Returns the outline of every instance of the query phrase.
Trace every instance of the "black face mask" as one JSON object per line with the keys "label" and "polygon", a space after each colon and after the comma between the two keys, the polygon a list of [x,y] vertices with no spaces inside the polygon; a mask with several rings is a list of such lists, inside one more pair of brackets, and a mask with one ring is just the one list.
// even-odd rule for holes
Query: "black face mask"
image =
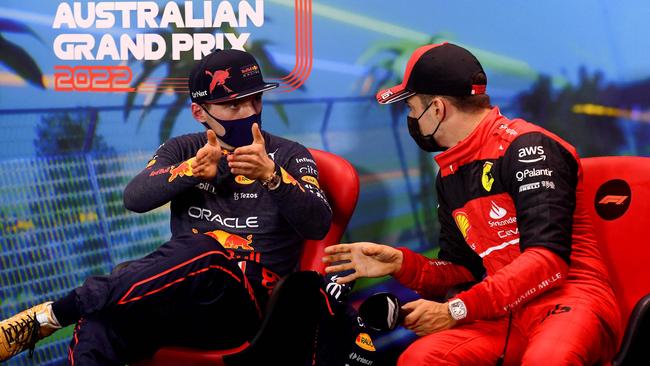
{"label": "black face mask", "polygon": [[244,118],[232,120],[224,120],[218,119],[209,112],[205,107],[201,105],[205,112],[217,122],[226,131],[223,135],[219,133],[220,129],[219,129],[210,125],[214,122],[201,122],[208,129],[214,130],[220,140],[235,148],[252,144],[253,140],[252,130],[251,129],[253,124],[257,123],[260,128],[262,124],[261,117],[261,112]]}
{"label": "black face mask", "polygon": [[434,131],[429,135],[425,136],[421,133],[419,125],[419,120],[429,108],[433,104],[433,100],[425,109],[418,118],[407,116],[407,122],[409,133],[412,138],[416,143],[422,150],[430,152],[434,152],[443,151],[448,148],[442,146],[437,143],[433,137],[437,131],[442,121],[442,119],[438,124]]}

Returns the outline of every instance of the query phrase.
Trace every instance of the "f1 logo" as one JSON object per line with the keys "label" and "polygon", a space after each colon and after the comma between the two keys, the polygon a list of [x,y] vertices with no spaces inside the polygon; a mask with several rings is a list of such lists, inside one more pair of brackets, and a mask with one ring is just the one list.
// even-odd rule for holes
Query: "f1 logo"
{"label": "f1 logo", "polygon": [[629,185],[626,181],[619,179],[613,179],[602,184],[598,189],[595,195],[593,203],[596,211],[599,216],[605,220],[614,220],[624,215],[628,210],[632,200],[632,191]]}
{"label": "f1 logo", "polygon": [[601,199],[598,203],[603,205],[611,203],[613,203],[617,205],[621,205],[622,204],[627,200],[628,196],[612,195],[607,195]]}

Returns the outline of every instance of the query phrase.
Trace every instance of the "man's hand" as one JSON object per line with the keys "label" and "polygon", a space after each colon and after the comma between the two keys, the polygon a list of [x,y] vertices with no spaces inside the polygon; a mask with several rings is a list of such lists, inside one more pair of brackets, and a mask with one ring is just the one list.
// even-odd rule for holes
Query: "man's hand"
{"label": "man's hand", "polygon": [[402,306],[402,310],[408,314],[404,319],[403,326],[413,331],[419,336],[423,336],[451,328],[457,323],[449,313],[448,303],[439,303],[422,299],[407,303]]}
{"label": "man's hand", "polygon": [[205,180],[211,180],[215,178],[218,170],[218,164],[222,154],[222,150],[215,133],[213,130],[207,130],[207,137],[208,141],[202,148],[197,151],[192,169],[192,176]]}
{"label": "man's hand", "polygon": [[254,123],[252,127],[253,141],[251,145],[243,146],[235,149],[233,153],[228,155],[228,164],[233,174],[239,175],[243,175],[252,180],[265,180],[271,177],[275,169],[275,162],[269,158],[265,148],[265,142],[257,123]]}
{"label": "man's hand", "polygon": [[337,279],[337,283],[341,284],[350,282],[360,277],[379,277],[387,275],[391,275],[399,271],[401,267],[403,258],[402,252],[390,246],[366,242],[359,242],[357,243],[333,245],[325,248],[325,253],[330,254],[323,257],[323,262],[330,264],[335,262],[344,261],[350,262],[325,267],[326,273],[341,272],[349,270],[354,270],[354,272],[346,276]]}

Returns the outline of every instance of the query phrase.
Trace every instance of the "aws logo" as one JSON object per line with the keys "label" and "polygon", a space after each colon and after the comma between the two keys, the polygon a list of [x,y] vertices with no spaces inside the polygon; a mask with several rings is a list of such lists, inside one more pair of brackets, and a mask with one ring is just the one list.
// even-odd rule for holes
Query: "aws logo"
{"label": "aws logo", "polygon": [[376,350],[372,341],[371,337],[366,333],[360,333],[357,337],[355,343],[360,347],[365,350],[374,352]]}
{"label": "aws logo", "polygon": [[494,179],[493,175],[491,171],[493,164],[492,162],[485,162],[483,166],[482,171],[481,182],[484,189],[489,193],[491,189],[494,181]]}
{"label": "aws logo", "polygon": [[467,214],[463,212],[458,212],[454,217],[456,223],[458,227],[464,238],[464,239],[468,239],[467,238],[468,233],[471,228],[471,225],[468,218]]}
{"label": "aws logo", "polygon": [[[518,161],[524,163],[533,163],[541,161],[546,160],[546,156],[543,147],[544,146],[531,146],[518,149]],[[532,154],[533,158],[529,158]],[[523,159],[527,157],[529,159]]]}

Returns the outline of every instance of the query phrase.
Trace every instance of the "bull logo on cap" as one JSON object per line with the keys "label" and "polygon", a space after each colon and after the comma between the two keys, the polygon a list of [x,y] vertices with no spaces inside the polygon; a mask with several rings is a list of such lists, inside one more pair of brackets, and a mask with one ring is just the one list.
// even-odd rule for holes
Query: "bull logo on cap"
{"label": "bull logo on cap", "polygon": [[205,74],[209,75],[212,79],[209,88],[211,94],[216,86],[223,86],[226,92],[230,93],[234,92],[225,84],[226,79],[230,78],[230,74],[229,72],[230,68],[223,70],[218,70],[211,72],[205,69]]}

